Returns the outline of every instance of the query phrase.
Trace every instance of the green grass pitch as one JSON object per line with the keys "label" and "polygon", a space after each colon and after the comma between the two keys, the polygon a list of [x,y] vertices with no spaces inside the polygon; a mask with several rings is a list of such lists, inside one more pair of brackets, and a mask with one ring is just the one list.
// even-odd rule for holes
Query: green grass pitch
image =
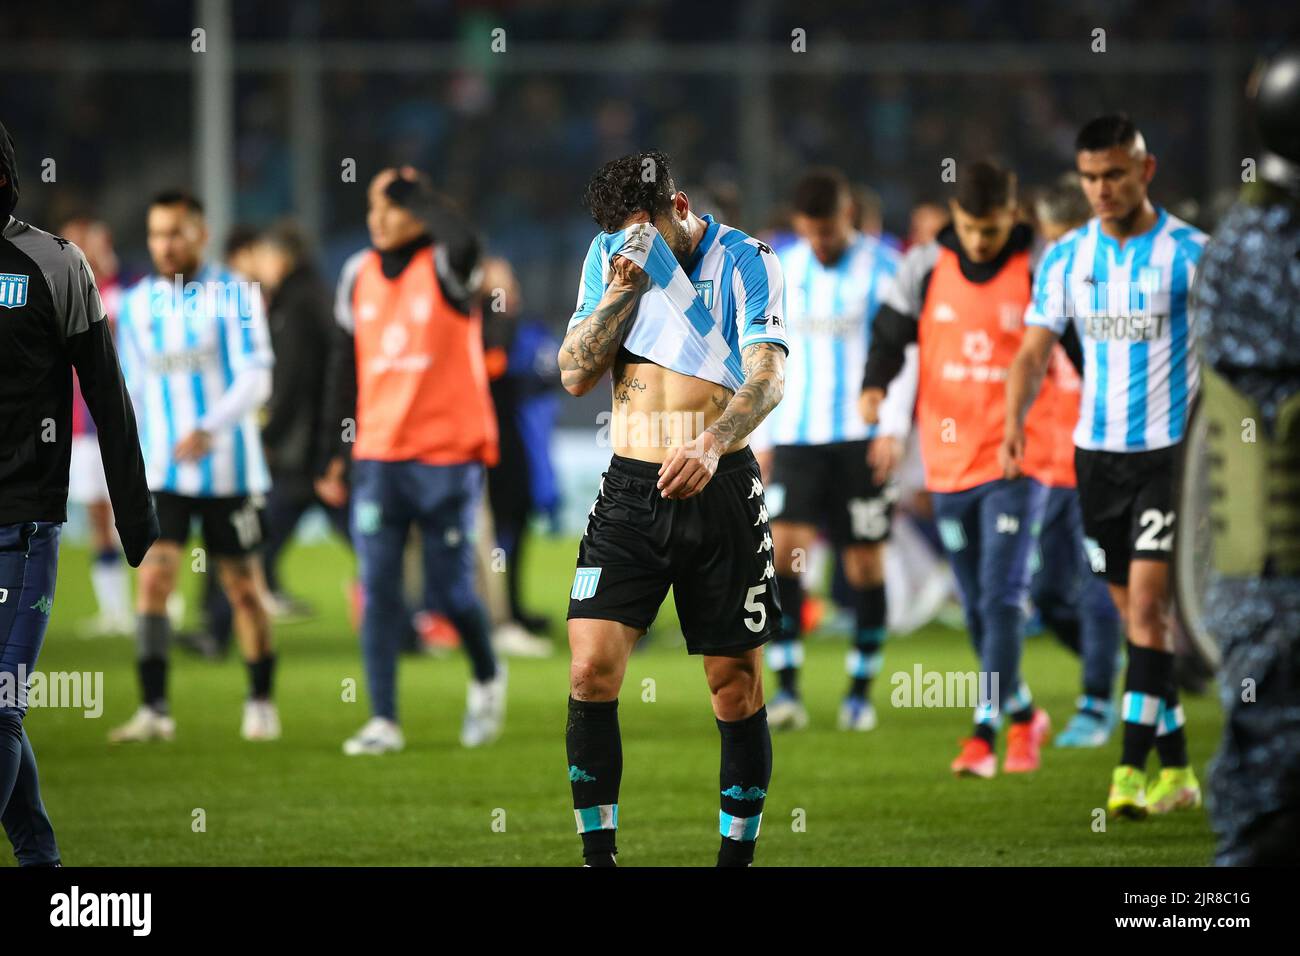
{"label": "green grass pitch", "polygon": [[[382,758],[346,758],[339,746],[367,717],[358,645],[346,621],[344,591],[352,559],[334,543],[299,547],[289,553],[284,575],[290,589],[319,605],[317,620],[278,627],[278,697],[285,733],[280,743],[246,744],[237,734],[246,674],[234,656],[217,664],[176,652],[170,689],[179,735],[173,744],[109,747],[104,735],[137,705],[129,639],[79,639],[73,625],[92,611],[85,551],[67,546],[40,671],[103,671],[104,716],[92,720],[71,709],[34,709],[26,722],[38,756],[47,806],[69,865],[577,865],[580,859],[570,803],[564,743],[568,656],[510,662],[509,716],[504,737],[491,748],[467,752],[456,743],[468,672],[463,657],[402,659],[399,697],[408,750]],[[807,732],[774,736],[774,770],[757,857],[759,865],[1201,865],[1209,862],[1213,841],[1203,810],[1094,831],[1094,810],[1103,805],[1117,743],[1097,751],[1046,750],[1038,774],[983,781],[954,778],[946,768],[968,726],[969,710],[891,708],[889,675],[921,661],[927,670],[974,670],[965,635],[937,626],[889,645],[874,695],[881,726],[869,734],[841,734],[833,726],[844,683],[842,640],[811,640],[804,677],[813,723]],[[619,839],[622,865],[712,865],[717,849],[718,740],[700,664],[675,639],[671,600],[656,625],[656,639],[631,661],[620,708],[625,760]],[[1078,690],[1077,662],[1047,636],[1028,641],[1024,671],[1058,729],[1068,717]],[[559,639],[576,545],[564,539],[535,543],[528,589],[532,605],[553,615]],[[1217,702],[1208,695],[1185,702],[1193,763],[1202,777],[1222,726]],[[358,702],[342,700],[347,678],[358,682]],[[184,586],[194,604],[197,581],[191,576]],[[198,809],[206,827],[194,832]]]}

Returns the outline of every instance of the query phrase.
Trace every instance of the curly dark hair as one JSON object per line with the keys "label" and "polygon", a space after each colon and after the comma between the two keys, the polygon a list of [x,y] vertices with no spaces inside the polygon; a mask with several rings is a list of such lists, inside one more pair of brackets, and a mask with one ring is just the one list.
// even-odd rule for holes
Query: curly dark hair
{"label": "curly dark hair", "polygon": [[658,150],[648,150],[624,156],[606,163],[593,175],[586,188],[584,201],[593,218],[604,232],[613,233],[619,231],[629,216],[638,211],[648,212],[652,219],[669,212],[676,189],[671,176],[669,156]]}

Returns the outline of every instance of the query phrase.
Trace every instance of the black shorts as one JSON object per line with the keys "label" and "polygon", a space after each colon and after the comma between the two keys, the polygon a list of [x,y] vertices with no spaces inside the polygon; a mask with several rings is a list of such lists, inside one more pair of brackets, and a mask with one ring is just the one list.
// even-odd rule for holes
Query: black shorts
{"label": "black shorts", "polygon": [[748,448],[722,457],[714,476],[700,493],[688,499],[663,499],[656,486],[659,464],[614,456],[604,476],[580,546],[567,618],[614,620],[643,631],[652,623],[671,586],[689,654],[729,655],[758,646],[779,634],[781,614],[767,512],[757,462]]}
{"label": "black shorts", "polygon": [[1130,561],[1134,559],[1168,561],[1172,551],[1175,520],[1175,502],[1179,449],[1176,445],[1151,451],[1120,453],[1075,448],[1075,468],[1085,531],[1093,571],[1115,585],[1127,585]]}
{"label": "black shorts", "polygon": [[260,501],[255,497],[246,496],[226,497],[193,497],[155,491],[154,498],[160,529],[159,540],[184,545],[190,537],[193,519],[200,518],[203,544],[212,556],[239,557],[257,552],[262,540]]}
{"label": "black shorts", "polygon": [[815,525],[824,531],[837,549],[852,544],[882,542],[888,538],[896,493],[893,483],[876,484],[867,460],[868,440],[816,445],[782,445],[774,448],[771,483],[768,490],[769,513],[772,520]]}

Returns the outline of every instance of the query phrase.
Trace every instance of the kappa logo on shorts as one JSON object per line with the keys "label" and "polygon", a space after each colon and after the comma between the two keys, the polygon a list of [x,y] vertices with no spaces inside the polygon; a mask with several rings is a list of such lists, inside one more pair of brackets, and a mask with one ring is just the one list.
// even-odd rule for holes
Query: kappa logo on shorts
{"label": "kappa logo on shorts", "polygon": [[571,599],[580,601],[591,597],[596,593],[598,580],[601,574],[602,568],[597,567],[593,568],[577,568],[571,592]]}
{"label": "kappa logo on shorts", "polygon": [[0,274],[0,307],[15,308],[26,305],[28,297],[29,276],[21,274]]}

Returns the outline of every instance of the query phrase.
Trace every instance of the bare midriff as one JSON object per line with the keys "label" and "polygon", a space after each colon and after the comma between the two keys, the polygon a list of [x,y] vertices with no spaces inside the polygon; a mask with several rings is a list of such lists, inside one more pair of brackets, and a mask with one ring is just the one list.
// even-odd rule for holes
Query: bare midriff
{"label": "bare midriff", "polygon": [[[611,417],[606,424],[609,443],[616,455],[661,464],[674,449],[697,438],[720,417],[734,394],[731,390],[707,381],[675,372],[621,350],[612,368],[613,396]],[[732,453],[748,445],[747,437],[727,450]]]}

